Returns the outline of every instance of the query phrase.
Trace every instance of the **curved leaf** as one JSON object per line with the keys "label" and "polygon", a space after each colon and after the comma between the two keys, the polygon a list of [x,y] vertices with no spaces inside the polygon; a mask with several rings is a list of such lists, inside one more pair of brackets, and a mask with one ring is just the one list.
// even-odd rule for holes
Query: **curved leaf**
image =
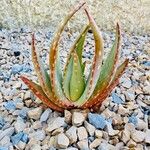
{"label": "curved leaf", "polygon": [[60,112],[63,112],[63,108],[61,108],[56,105],[48,99],[48,98],[43,91],[41,87],[37,84],[33,82],[25,77],[22,76],[20,77],[22,80],[32,91],[43,103],[52,109]]}
{"label": "curved leaf", "polygon": [[99,79],[96,86],[94,91],[92,95],[93,96],[95,95],[107,87],[111,81],[112,77],[113,79],[113,73],[116,71],[114,71],[116,67],[115,68],[116,64],[116,63],[118,59],[118,55],[120,44],[120,39],[121,35],[119,25],[117,22],[116,32],[116,36],[115,41],[110,52],[107,57],[103,65],[102,66],[100,73]]}
{"label": "curved leaf", "polygon": [[63,84],[63,88],[65,95],[69,100],[70,98],[70,82],[72,74],[73,64],[73,59],[71,58],[68,65],[64,74]]}
{"label": "curved leaf", "polygon": [[49,58],[50,68],[50,77],[52,86],[52,90],[54,94],[55,94],[58,99],[59,99],[64,103],[68,105],[71,105],[72,103],[68,101],[68,100],[65,96],[62,89],[62,74],[61,67],[59,65],[59,57],[58,44],[60,39],[60,35],[61,35],[64,29],[64,28],[72,16],[85,4],[85,2],[80,4],[79,4],[64,20],[57,32],[55,38],[54,36],[54,40],[53,40],[51,45]]}
{"label": "curved leaf", "polygon": [[85,11],[88,17],[90,24],[90,25],[92,29],[95,41],[95,53],[92,66],[91,70],[89,74],[85,89],[82,95],[78,100],[78,101],[74,103],[75,105],[79,107],[85,103],[89,98],[93,92],[95,88],[96,84],[97,83],[100,72],[100,67],[102,63],[103,49],[103,40],[100,32],[94,20],[91,15],[88,11],[86,7],[85,10]]}
{"label": "curved leaf", "polygon": [[90,108],[94,107],[94,109],[98,109],[97,108],[109,94],[113,89],[119,82],[119,79],[122,75],[124,71],[128,64],[129,60],[127,58],[117,69],[114,77],[111,83],[107,88],[100,92],[92,98],[87,101],[81,108],[85,109],[86,108]]}
{"label": "curved leaf", "polygon": [[80,63],[83,65],[83,70],[84,68],[84,64],[82,64],[82,53],[85,39],[85,35],[86,36],[88,29],[89,31],[90,25],[87,25],[81,33],[77,39],[74,43],[70,50],[70,52],[67,59],[65,66],[64,73],[65,74],[67,68],[71,58],[72,58],[72,55],[73,51],[77,50],[76,51],[79,58]]}
{"label": "curved leaf", "polygon": [[63,88],[65,95],[69,100],[70,98],[70,81],[72,73],[73,62],[73,58],[72,55],[75,50],[76,50],[79,60],[80,64],[81,67],[82,65],[82,72],[84,73],[85,66],[85,62],[82,64],[82,52],[84,44],[85,38],[85,37],[90,26],[88,24],[81,33],[77,39],[74,44],[71,48],[70,52],[67,59],[64,71],[63,80]]}
{"label": "curved leaf", "polygon": [[49,76],[47,72],[44,68],[44,66],[40,60],[40,59],[36,52],[34,40],[35,40],[34,37],[34,33],[32,36],[32,58],[35,70],[37,74],[39,82],[44,92],[51,101],[57,105],[63,108],[67,108],[71,106],[72,105],[70,105],[67,103],[62,103],[59,99],[58,100],[55,96],[52,91],[51,84],[51,82]]}
{"label": "curved leaf", "polygon": [[76,51],[74,51],[73,56],[73,63],[72,68],[73,66],[72,71],[72,73],[70,83],[70,100],[75,101],[80,97],[83,92],[85,87],[85,83],[82,70],[79,60],[78,55],[77,56]]}

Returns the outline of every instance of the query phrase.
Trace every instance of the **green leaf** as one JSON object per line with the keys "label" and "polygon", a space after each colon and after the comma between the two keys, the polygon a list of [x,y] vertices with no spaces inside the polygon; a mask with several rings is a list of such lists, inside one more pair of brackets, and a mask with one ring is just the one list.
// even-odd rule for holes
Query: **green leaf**
{"label": "green leaf", "polygon": [[60,38],[60,36],[62,33],[66,25],[72,16],[85,4],[85,2],[78,5],[78,6],[73,9],[71,13],[69,13],[69,14],[64,20],[61,24],[61,25],[58,30],[51,45],[49,58],[50,68],[50,77],[52,86],[52,90],[54,94],[55,92],[56,97],[62,101],[66,104],[68,105],[72,105],[72,103],[68,101],[68,100],[65,96],[63,92],[62,85],[62,72],[61,68],[59,64],[59,55],[58,46]]}
{"label": "green leaf", "polygon": [[65,66],[64,73],[65,73],[71,58],[72,58],[72,54],[74,50],[75,51],[76,50],[79,60],[84,71],[84,63],[82,63],[82,53],[84,45],[85,38],[88,30],[89,30],[90,26],[91,25],[87,25],[78,37],[74,43],[70,50],[70,52],[67,59]]}
{"label": "green leaf", "polygon": [[54,93],[52,91],[51,82],[49,76],[47,72],[44,68],[44,66],[40,60],[40,59],[36,52],[34,40],[35,40],[34,37],[34,33],[32,36],[32,58],[35,70],[37,74],[39,82],[44,92],[51,101],[60,107],[65,108],[67,108],[71,106],[71,104],[67,103],[64,102],[64,103],[59,100],[59,99],[55,97]]}
{"label": "green leaf", "polygon": [[119,24],[117,24],[116,31],[116,36],[115,41],[110,52],[107,57],[103,65],[102,66],[101,71],[100,69],[100,74],[99,79],[97,83],[96,87],[93,94],[91,95],[93,96],[97,94],[99,92],[104,90],[102,89],[105,89],[109,84],[112,78],[114,73],[115,73],[116,63],[118,59],[118,55],[120,46],[120,39],[121,35],[120,31]]}
{"label": "green leaf", "polygon": [[32,38],[32,59],[35,71],[36,71],[38,78],[40,84],[44,92],[49,95],[50,99],[52,94],[51,88],[51,85],[49,75],[48,76],[47,72],[44,68],[44,66],[39,57],[36,51],[35,44],[35,38],[33,33]]}
{"label": "green leaf", "polygon": [[70,82],[72,74],[73,62],[73,58],[71,58],[68,65],[66,69],[66,72],[64,73],[63,86],[64,91],[65,95],[69,100],[70,98]]}
{"label": "green leaf", "polygon": [[77,39],[74,43],[74,44],[71,48],[70,53],[69,53],[67,61],[65,66],[63,78],[63,88],[65,95],[69,100],[70,98],[70,81],[72,73],[73,64],[73,60],[72,53],[76,50],[79,60],[80,64],[80,66],[82,66],[82,71],[84,74],[85,64],[85,63],[82,64],[82,52],[84,44],[85,38],[85,37],[90,26],[88,24],[81,33]]}
{"label": "green leaf", "polygon": [[88,108],[92,108],[96,110],[97,108],[105,99],[119,82],[119,79],[122,75],[124,71],[128,64],[129,60],[127,59],[117,68],[114,78],[113,76],[113,80],[112,80],[110,85],[102,91],[101,91],[94,96],[94,97],[89,99],[81,108],[83,109]]}
{"label": "green leaf", "polygon": [[82,72],[84,73],[86,65],[86,61],[82,64],[81,68],[82,66]]}
{"label": "green leaf", "polygon": [[80,35],[75,43],[76,49],[75,47],[79,60],[80,64],[83,65],[82,60],[82,52],[84,48],[84,46],[85,38],[90,27],[88,24]]}
{"label": "green leaf", "polygon": [[103,40],[100,32],[97,25],[96,24],[94,20],[91,15],[85,7],[85,11],[88,17],[90,23],[90,27],[91,27],[93,32],[95,43],[95,53],[94,57],[93,62],[90,73],[89,74],[85,89],[82,95],[78,100],[78,101],[74,103],[76,106],[80,107],[82,105],[89,99],[95,88],[96,84],[97,83],[100,72],[100,67],[102,63],[103,49]]}
{"label": "green leaf", "polygon": [[20,77],[22,80],[32,91],[43,103],[52,109],[60,112],[63,112],[63,108],[61,108],[56,105],[48,99],[48,98],[42,89],[39,85],[33,82],[25,77],[22,76]]}
{"label": "green leaf", "polygon": [[82,70],[79,60],[78,56],[74,50],[73,57],[73,65],[72,74],[70,82],[70,98],[72,101],[76,101],[81,95],[83,92],[85,87],[85,83]]}

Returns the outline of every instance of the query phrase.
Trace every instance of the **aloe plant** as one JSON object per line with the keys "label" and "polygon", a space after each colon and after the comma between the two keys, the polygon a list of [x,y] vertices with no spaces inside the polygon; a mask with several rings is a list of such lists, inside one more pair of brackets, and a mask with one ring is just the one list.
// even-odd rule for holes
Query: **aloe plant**
{"label": "aloe plant", "polygon": [[[62,72],[60,61],[60,55],[58,49],[59,40],[62,33],[66,25],[71,18],[79,9],[85,5],[85,3],[81,3],[71,11],[61,24],[53,40],[50,48],[49,59],[49,75],[40,59],[36,51],[35,44],[35,38],[33,33],[32,38],[32,58],[35,70],[37,74],[39,83],[37,84],[23,76],[20,77],[24,82],[32,91],[35,95],[41,99],[41,101],[49,107],[53,109],[61,112],[65,109],[79,108],[84,109],[88,108],[97,111],[102,102],[103,102],[113,89],[119,82],[119,79],[123,73],[128,63],[127,58],[119,67],[117,64],[118,57],[120,46],[120,40],[121,36],[119,24],[117,22],[116,31],[116,35],[114,43],[106,59],[102,65],[103,55],[103,41],[101,33],[89,11],[87,7],[84,7],[85,12],[89,21],[89,23],[84,29],[79,36],[71,48],[67,60],[64,70]],[[90,28],[93,33],[95,44],[95,52],[92,65],[87,80],[84,76],[85,64],[82,59],[82,52],[84,48],[84,44],[87,33]]]}

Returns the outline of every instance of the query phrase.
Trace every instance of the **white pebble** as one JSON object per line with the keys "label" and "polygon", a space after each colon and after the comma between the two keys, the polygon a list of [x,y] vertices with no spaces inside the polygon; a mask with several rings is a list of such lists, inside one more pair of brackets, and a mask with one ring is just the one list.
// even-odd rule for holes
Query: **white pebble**
{"label": "white pebble", "polygon": [[71,144],[76,142],[77,140],[77,127],[73,126],[69,128],[66,132],[66,134],[69,139]]}
{"label": "white pebble", "polygon": [[86,121],[85,120],[84,125],[88,132],[90,136],[94,136],[94,133],[96,128],[92,125]]}
{"label": "white pebble", "polygon": [[77,129],[78,139],[81,140],[87,139],[88,135],[87,131],[86,131],[85,127],[80,127]]}
{"label": "white pebble", "polygon": [[80,150],[89,150],[88,141],[89,140],[82,140],[77,143],[77,144]]}
{"label": "white pebble", "polygon": [[72,119],[72,123],[74,126],[78,126],[82,125],[85,120],[85,117],[82,113],[78,112],[73,112]]}
{"label": "white pebble", "polygon": [[131,132],[131,138],[136,142],[140,142],[144,141],[145,137],[146,134],[144,132],[136,130],[137,131]]}
{"label": "white pebble", "polygon": [[55,118],[50,118],[52,119],[48,122],[48,126],[46,130],[49,132],[50,132],[61,127],[63,127],[67,124],[65,124],[65,119],[62,117],[59,117]]}
{"label": "white pebble", "polygon": [[40,118],[40,122],[44,122],[47,121],[47,120],[49,116],[49,114],[53,111],[50,109],[46,109],[42,114]]}
{"label": "white pebble", "polygon": [[57,137],[57,144],[59,148],[67,148],[69,144],[69,139],[68,138],[64,133],[60,133]]}
{"label": "white pebble", "polygon": [[28,111],[28,117],[32,119],[38,120],[40,117],[42,112],[42,108],[40,107],[36,108],[33,109]]}

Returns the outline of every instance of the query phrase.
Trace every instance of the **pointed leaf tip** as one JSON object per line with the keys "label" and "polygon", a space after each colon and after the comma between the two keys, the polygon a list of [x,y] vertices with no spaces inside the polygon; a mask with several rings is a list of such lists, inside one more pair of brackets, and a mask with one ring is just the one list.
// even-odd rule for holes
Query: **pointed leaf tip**
{"label": "pointed leaf tip", "polygon": [[122,75],[124,71],[128,64],[129,60],[127,59],[117,68],[114,78],[113,76],[113,80],[112,80],[110,85],[101,92],[100,92],[92,98],[87,101],[82,107],[83,109],[87,108],[91,108],[95,109],[93,108],[97,109],[97,108],[106,98],[109,94],[115,87],[119,83],[119,79]]}
{"label": "pointed leaf tip", "polygon": [[63,108],[60,107],[56,105],[51,101],[50,100],[46,95],[42,89],[39,85],[35,83],[23,76],[20,76],[20,77],[22,80],[30,89],[43,103],[52,109],[60,112],[63,112]]}

